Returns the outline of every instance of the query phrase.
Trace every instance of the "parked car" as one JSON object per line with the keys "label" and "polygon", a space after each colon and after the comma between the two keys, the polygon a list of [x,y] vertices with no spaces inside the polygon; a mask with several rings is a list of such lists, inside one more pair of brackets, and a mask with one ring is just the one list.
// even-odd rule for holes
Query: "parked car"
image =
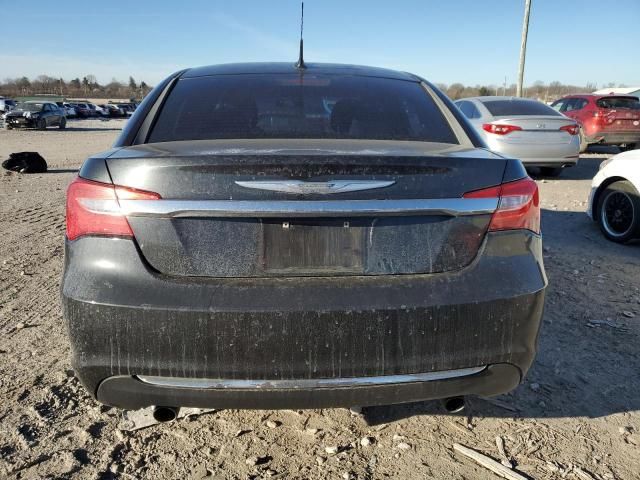
{"label": "parked car", "polygon": [[618,154],[602,162],[599,171],[593,179],[588,209],[589,216],[597,222],[605,237],[615,242],[624,243],[640,238],[640,150],[634,150]]}
{"label": "parked car", "polygon": [[579,140],[579,129],[576,123],[563,116],[548,106],[536,100],[513,97],[484,96],[463,99],[455,102],[470,122],[483,137],[491,150],[504,155],[521,159],[526,167],[539,167],[544,176],[559,176],[563,168],[574,165],[578,162],[580,145]]}
{"label": "parked car", "polygon": [[68,103],[64,102],[55,102],[58,107],[62,110],[67,118],[74,118],[76,115],[75,109]]}
{"label": "parked car", "polygon": [[88,158],[67,191],[66,258],[62,283],[62,300],[76,375],[100,402],[128,409],[155,406],[156,419],[168,420],[180,406],[230,408],[310,408],[387,404],[448,397],[447,408],[459,407],[462,394],[496,395],[517,387],[534,359],[547,282],[543,264],[538,190],[519,160],[493,154],[453,103],[431,83],[407,73],[375,68],[324,64],[308,65],[303,74],[291,63],[222,65],[185,70],[162,81],[144,100],[111,150]]}
{"label": "parked car", "polygon": [[10,129],[21,127],[29,127],[36,128],[43,130],[50,126],[57,126],[61,129],[66,128],[66,119],[62,110],[53,102],[49,102],[27,101],[18,103],[15,109],[5,115],[5,128]]}
{"label": "parked car", "polygon": [[590,144],[615,145],[620,146],[623,150],[634,149],[640,142],[640,102],[638,97],[626,95],[602,95],[581,94],[566,96],[554,102],[551,107],[564,115],[577,121],[581,128],[583,150]]}
{"label": "parked car", "polygon": [[6,113],[10,111],[15,108],[16,104],[17,103],[13,100],[7,98],[1,97],[0,98],[0,113]]}
{"label": "parked car", "polygon": [[104,109],[97,105],[92,103],[87,103],[88,108],[91,110],[93,116],[105,117],[108,116],[108,112],[104,110]]}
{"label": "parked car", "polygon": [[118,118],[116,117],[121,117],[125,116],[123,110],[112,104],[102,104],[104,105],[100,105],[108,114],[111,117]]}
{"label": "parked car", "polygon": [[76,104],[71,104],[73,105],[77,115],[80,118],[88,118],[92,116],[93,116],[93,112],[86,103],[74,103]]}
{"label": "parked car", "polygon": [[125,116],[131,116],[133,113],[135,109],[132,105],[128,104],[117,104],[117,107],[122,110]]}

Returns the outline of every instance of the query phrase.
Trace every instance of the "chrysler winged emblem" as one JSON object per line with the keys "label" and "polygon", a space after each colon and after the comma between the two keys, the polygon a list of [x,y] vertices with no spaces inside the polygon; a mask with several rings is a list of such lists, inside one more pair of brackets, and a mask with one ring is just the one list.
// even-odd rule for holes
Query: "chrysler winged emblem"
{"label": "chrysler winged emblem", "polygon": [[394,184],[394,181],[354,180],[333,180],[325,182],[308,182],[297,180],[263,180],[259,181],[236,181],[235,183],[242,187],[254,189],[280,192],[292,194],[332,194],[384,188]]}

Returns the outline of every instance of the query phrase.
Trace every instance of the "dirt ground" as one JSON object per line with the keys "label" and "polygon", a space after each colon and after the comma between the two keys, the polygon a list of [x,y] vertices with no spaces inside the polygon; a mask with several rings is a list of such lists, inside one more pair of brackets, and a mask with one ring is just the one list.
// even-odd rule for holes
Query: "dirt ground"
{"label": "dirt ground", "polygon": [[492,479],[498,477],[451,449],[455,441],[500,460],[495,437],[502,437],[507,455],[522,474],[535,479],[640,479],[640,245],[622,246],[607,242],[584,213],[591,179],[608,150],[582,156],[580,164],[557,179],[538,179],[542,197],[545,262],[550,283],[539,355],[526,380],[514,393],[493,400],[471,399],[464,414],[446,415],[438,401],[367,409],[357,416],[344,409],[309,411],[218,411],[132,432],[121,431],[121,411],[95,403],[73,377],[59,303],[59,282],[63,261],[64,203],[65,189],[86,155],[108,148],[125,121],[74,121],[66,131],[0,131],[0,161],[17,151],[39,151],[52,167],[46,175],[0,174],[0,478],[145,479],[185,478],[335,478],[339,479],[398,478]]}

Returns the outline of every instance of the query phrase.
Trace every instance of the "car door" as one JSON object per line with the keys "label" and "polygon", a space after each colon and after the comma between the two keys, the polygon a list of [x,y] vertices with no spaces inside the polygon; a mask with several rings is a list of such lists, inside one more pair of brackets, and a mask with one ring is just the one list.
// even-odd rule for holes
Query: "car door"
{"label": "car door", "polygon": [[46,103],[44,103],[41,112],[41,118],[45,120],[44,121],[47,127],[51,125],[51,115],[52,113],[50,104]]}
{"label": "car door", "polygon": [[49,109],[49,112],[47,116],[48,118],[48,126],[55,125],[58,123],[59,116],[58,109],[57,105],[52,103],[51,103],[47,105]]}

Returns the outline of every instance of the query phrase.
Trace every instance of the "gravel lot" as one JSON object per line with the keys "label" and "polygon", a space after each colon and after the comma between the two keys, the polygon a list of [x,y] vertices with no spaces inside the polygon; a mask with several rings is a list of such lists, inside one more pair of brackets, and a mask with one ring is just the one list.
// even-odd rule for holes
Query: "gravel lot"
{"label": "gravel lot", "polygon": [[511,394],[492,400],[472,399],[464,414],[446,415],[437,401],[365,410],[359,416],[345,410],[289,411],[219,411],[133,432],[121,431],[121,411],[96,404],[82,389],[70,369],[67,344],[58,299],[59,279],[63,262],[64,203],[65,189],[86,155],[109,148],[125,121],[70,121],[67,131],[0,131],[0,161],[17,151],[40,151],[52,169],[43,175],[0,174],[0,370],[0,477],[32,479],[49,478],[93,479],[132,478],[414,478],[488,479],[496,476],[451,449],[456,441],[500,460],[495,437],[503,437],[507,456],[512,459],[518,471],[532,478],[639,479],[640,472],[640,245],[620,246],[606,241],[584,213],[591,179],[607,151],[585,155],[577,166],[556,179],[539,179],[542,196],[546,267],[550,283],[538,358],[525,383]]}

